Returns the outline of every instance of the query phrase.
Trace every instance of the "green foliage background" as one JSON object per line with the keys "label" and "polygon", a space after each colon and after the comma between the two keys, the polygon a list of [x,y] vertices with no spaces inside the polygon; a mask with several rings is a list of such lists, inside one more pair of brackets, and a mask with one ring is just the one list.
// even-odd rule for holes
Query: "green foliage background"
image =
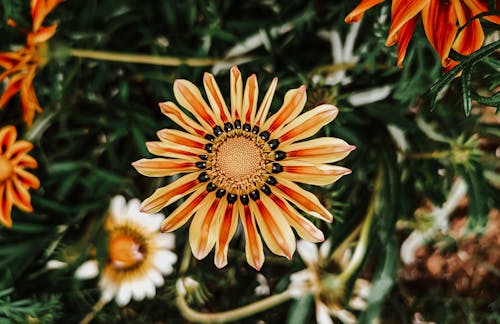
{"label": "green foliage background", "polygon": [[[467,307],[481,322],[500,318],[499,305],[487,300],[464,301],[437,291],[426,296],[431,302],[419,303],[401,297],[397,274],[401,237],[409,233],[396,233],[396,220],[413,220],[413,213],[427,198],[439,207],[444,201],[454,178],[463,177],[469,187],[469,230],[483,232],[489,209],[499,206],[499,164],[493,148],[480,146],[474,136],[498,142],[500,134],[497,125],[482,124],[478,112],[466,117],[472,104],[467,101],[476,92],[488,98],[500,83],[498,56],[483,52],[463,64],[463,78],[450,77],[431,88],[443,75],[438,61],[419,24],[402,69],[396,68],[396,49],[384,46],[389,24],[380,21],[380,16],[388,13],[389,3],[367,12],[354,47],[359,61],[347,70],[352,83],[329,86],[312,80],[313,74],[323,76],[333,65],[330,43],[319,37],[317,32],[337,30],[344,38],[350,27],[342,20],[353,7],[353,1],[206,1],[68,0],[57,7],[47,20],[59,22],[57,33],[50,42],[52,59],[37,75],[34,88],[44,109],[29,130],[23,125],[19,100],[15,98],[0,114],[0,125],[15,124],[21,136],[30,139],[36,145],[33,154],[40,163],[36,172],[43,186],[31,194],[35,212],[29,215],[13,210],[14,228],[0,231],[0,323],[25,323],[76,322],[86,315],[100,296],[96,281],[82,282],[73,278],[74,270],[97,250],[99,260],[104,260],[106,241],[102,224],[110,199],[117,194],[144,199],[166,180],[142,177],[129,164],[143,157],[150,157],[143,142],[155,139],[155,132],[173,124],[159,112],[157,102],[173,100],[172,82],[178,78],[188,79],[201,87],[203,73],[212,68],[182,66],[165,67],[78,59],[67,55],[67,48],[75,48],[181,57],[208,57],[223,58],[230,49],[252,35],[259,34],[267,41],[263,45],[239,56],[246,63],[238,65],[245,77],[256,72],[261,89],[265,89],[275,75],[280,79],[273,107],[277,108],[288,89],[307,83],[309,100],[306,109],[320,102],[336,103],[340,110],[339,117],[321,132],[339,137],[358,148],[340,163],[353,170],[352,174],[326,188],[312,188],[335,215],[335,224],[317,224],[336,243],[348,235],[364,217],[379,166],[383,169],[383,186],[366,264],[375,292],[370,296],[368,309],[359,318],[366,323],[381,315],[388,322],[409,323],[416,310],[438,322],[456,323],[466,319],[455,313],[454,309]],[[215,312],[237,307],[259,299],[254,293],[256,272],[246,264],[240,237],[231,244],[229,266],[216,270],[211,256],[200,262],[192,261],[188,274],[200,281],[209,293],[208,301],[198,309]],[[96,317],[95,322],[147,323],[156,322],[185,323],[175,306],[174,273],[153,300],[131,303],[123,309],[110,302]],[[0,0],[1,51],[9,51],[14,44],[24,44],[24,34],[6,25],[7,18],[12,18],[22,27],[30,27],[29,3],[15,0]],[[289,302],[245,320],[251,324],[261,318],[270,323],[306,323],[315,320],[312,298]],[[268,255],[262,271],[274,293],[286,289],[290,274],[304,267],[298,255],[290,262]],[[352,106],[348,100],[352,93],[384,85],[391,86],[390,95],[383,100],[360,106]],[[388,124],[403,130],[408,146],[402,153],[387,129]],[[181,258],[187,239],[187,228],[177,230],[177,253]],[[224,95],[228,94],[229,74],[225,70],[216,77]],[[46,270],[45,265],[51,258],[68,263],[68,267],[58,270]],[[437,159],[410,158],[432,152],[448,152]],[[271,29],[285,25],[289,27],[287,32],[274,36]],[[496,27],[490,23],[482,23],[490,34]],[[498,93],[487,103],[498,106]],[[440,100],[431,108],[432,97],[439,94]],[[465,159],[456,159],[456,152],[464,153]],[[464,90],[473,89],[463,101]],[[498,50],[498,42],[491,45]]]}

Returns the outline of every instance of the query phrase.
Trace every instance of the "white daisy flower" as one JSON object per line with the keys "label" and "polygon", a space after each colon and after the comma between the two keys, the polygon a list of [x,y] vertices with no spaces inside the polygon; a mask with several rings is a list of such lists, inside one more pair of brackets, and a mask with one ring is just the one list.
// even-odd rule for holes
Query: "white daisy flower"
{"label": "white daisy flower", "polygon": [[[291,282],[289,288],[294,296],[299,297],[309,294],[314,296],[316,308],[316,320],[318,324],[327,324],[334,323],[331,317],[335,317],[343,323],[356,323],[356,316],[349,310],[362,310],[366,308],[366,299],[368,295],[370,287],[370,283],[362,278],[356,280],[352,296],[348,303],[349,311],[343,304],[345,295],[344,284],[336,275],[327,273],[325,269],[329,261],[330,240],[326,241],[318,248],[316,244],[302,240],[297,243],[297,250],[307,267],[307,268],[291,275]],[[343,264],[349,259],[349,255],[343,255],[339,265],[342,269]],[[346,250],[345,254],[349,254],[350,250]]]}
{"label": "white daisy flower", "polygon": [[[129,303],[132,298],[138,301],[155,296],[157,287],[161,287],[164,283],[163,275],[168,275],[174,271],[173,265],[177,262],[177,255],[171,251],[175,246],[175,235],[170,233],[160,233],[160,225],[165,216],[161,214],[145,214],[140,212],[140,200],[132,199],[127,204],[124,197],[117,196],[112,199],[105,226],[109,236],[108,241],[108,260],[101,274],[99,286],[102,291],[102,300],[109,303],[114,297],[118,305],[123,306]],[[98,265],[96,260],[90,260],[81,265],[75,273],[77,278],[86,279],[97,276],[98,272]]]}

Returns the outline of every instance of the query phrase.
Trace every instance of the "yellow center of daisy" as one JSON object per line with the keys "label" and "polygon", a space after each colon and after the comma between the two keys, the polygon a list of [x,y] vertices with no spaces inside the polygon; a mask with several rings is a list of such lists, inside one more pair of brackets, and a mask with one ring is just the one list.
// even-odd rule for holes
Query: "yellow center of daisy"
{"label": "yellow center of daisy", "polygon": [[2,155],[0,155],[0,183],[4,182],[7,179],[11,177],[13,171],[13,167],[9,159]]}
{"label": "yellow center of daisy", "polygon": [[125,234],[119,234],[111,237],[109,241],[109,258],[114,266],[118,268],[128,268],[133,267],[139,264],[143,261],[145,256],[142,248],[142,244],[133,237],[129,235]]}
{"label": "yellow center of daisy", "polygon": [[264,183],[267,172],[265,168],[266,164],[265,154],[261,145],[251,136],[245,136],[242,134],[231,133],[226,136],[219,137],[214,146],[212,161],[212,173],[213,182],[219,187],[231,193],[237,194],[248,193]]}

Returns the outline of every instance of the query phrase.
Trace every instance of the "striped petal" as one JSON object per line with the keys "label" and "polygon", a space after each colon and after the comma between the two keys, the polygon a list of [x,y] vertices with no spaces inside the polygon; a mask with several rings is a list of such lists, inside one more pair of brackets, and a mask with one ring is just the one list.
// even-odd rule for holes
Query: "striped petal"
{"label": "striped petal", "polygon": [[457,32],[458,28],[456,24],[457,20],[456,14],[451,2],[444,3],[440,0],[430,0],[428,4],[423,8],[422,15],[424,30],[431,44],[441,59],[442,66],[445,67],[450,63],[448,56]]}
{"label": "striped petal", "polygon": [[15,127],[11,125],[8,125],[1,128],[0,129],[0,154],[10,155],[10,152],[13,145],[17,137],[17,132]]}
{"label": "striped petal", "polygon": [[315,134],[325,125],[331,122],[338,115],[338,109],[334,106],[326,104],[325,105],[321,105],[303,114],[291,122],[275,134],[273,134],[273,137],[278,138],[281,144],[288,142],[292,142],[307,138]]}
{"label": "striped petal", "polygon": [[199,160],[199,155],[207,153],[206,151],[201,149],[196,148],[187,146],[164,140],[165,141],[156,141],[146,142],[146,147],[148,148],[149,152],[155,155],[172,158],[178,159],[191,160]]}
{"label": "striped petal", "polygon": [[345,17],[344,21],[347,23],[351,23],[359,21],[363,16],[366,10],[367,10],[380,3],[384,1],[385,0],[363,0]]}
{"label": "striped petal", "polygon": [[265,129],[272,133],[278,130],[292,120],[298,116],[304,107],[307,98],[306,95],[306,86],[302,86],[296,89],[290,90],[285,94],[284,102],[280,109],[265,122],[262,129]]}
{"label": "striped petal", "polygon": [[7,190],[11,190],[12,200],[13,204],[17,206],[20,209],[25,212],[33,212],[33,209],[31,205],[31,197],[26,187],[21,184],[17,178],[12,181],[7,182],[6,186]]}
{"label": "striped petal", "polygon": [[141,212],[150,213],[155,213],[186,195],[194,191],[203,185],[197,178],[201,172],[194,172],[186,175],[167,185],[156,190],[152,195],[142,202],[141,207]]}
{"label": "striped petal", "polygon": [[21,140],[14,143],[13,144],[9,153],[7,156],[12,162],[12,163],[17,165],[18,161],[20,161],[26,154],[28,152],[33,148],[33,144],[30,142],[22,140]]}
{"label": "striped petal", "polygon": [[[484,33],[479,19],[475,19],[462,29],[455,40],[453,44],[453,49],[459,53],[463,55],[468,55],[474,52],[479,49],[482,45],[484,41]],[[460,25],[462,26],[469,22],[474,15],[472,11],[466,7],[462,6],[462,2],[458,0],[452,0],[457,16]]]}
{"label": "striped petal", "polygon": [[29,187],[34,189],[38,189],[40,186],[40,182],[38,178],[32,174],[19,167],[14,167],[14,171],[17,177],[21,182],[23,186]]}
{"label": "striped petal", "polygon": [[26,154],[23,154],[17,163],[17,166],[23,168],[37,168],[38,164],[37,160],[31,156]]}
{"label": "striped petal", "polygon": [[242,78],[241,74],[239,70],[236,66],[233,66],[230,71],[230,89],[231,111],[233,120],[237,120],[237,119],[241,120],[242,116],[243,94],[243,87]]}
{"label": "striped petal", "polygon": [[289,259],[291,259],[295,250],[296,242],[294,235],[287,221],[278,207],[270,198],[265,195],[261,195],[260,199],[255,201],[251,200],[250,205],[255,215],[261,234],[269,249],[275,254],[287,257]]}
{"label": "striped petal", "polygon": [[397,35],[398,39],[398,54],[397,64],[399,68],[403,68],[403,61],[406,55],[407,48],[412,36],[419,17],[415,16],[406,23],[402,25]]}
{"label": "striped petal", "polygon": [[29,33],[27,36],[27,44],[32,45],[39,44],[45,42],[51,38],[56,32],[57,28],[57,23],[45,27],[41,27],[35,32]]}
{"label": "striped petal", "polygon": [[278,207],[280,208],[288,223],[296,230],[300,237],[310,242],[320,242],[324,241],[324,236],[322,232],[317,228],[308,220],[297,212],[298,211],[294,208],[287,202],[276,195],[272,193],[269,196]]}
{"label": "striped petal", "polygon": [[204,205],[199,208],[192,220],[189,231],[189,242],[193,255],[198,259],[203,259],[210,251],[213,247],[216,241],[217,231],[217,226],[214,225],[220,213],[220,209],[218,207],[221,199],[215,197],[215,193],[211,192],[207,198]]}
{"label": "striped petal", "polygon": [[355,146],[350,145],[343,140],[338,138],[328,137],[323,137],[301,142],[289,144],[280,148],[286,152],[286,160],[293,160],[297,159],[303,161],[311,163],[332,163],[344,159],[351,151],[355,149]]}
{"label": "striped petal", "polygon": [[209,73],[205,73],[203,79],[205,91],[209,100],[211,106],[215,113],[219,118],[222,122],[224,124],[228,122],[232,122],[230,113],[227,107],[223,97],[213,75]]}
{"label": "striped petal", "polygon": [[174,95],[178,103],[189,111],[199,122],[205,129],[207,133],[211,133],[213,129],[217,124],[217,119],[213,112],[203,98],[200,92],[196,86],[188,80],[179,79],[174,82]]}
{"label": "striped petal", "polygon": [[215,264],[219,269],[227,265],[227,259],[229,243],[235,234],[238,222],[238,209],[236,204],[229,204],[225,198],[221,203],[221,206],[219,207],[223,212],[219,220],[220,221],[215,249],[215,254],[214,258]]}
{"label": "striped petal", "polygon": [[274,77],[272,81],[258,110],[258,112],[255,121],[255,125],[259,126],[263,124],[268,114],[277,85],[278,81],[278,77]]}
{"label": "striped petal", "polygon": [[276,175],[278,181],[283,178],[298,182],[320,186],[330,184],[338,180],[344,175],[350,174],[351,170],[343,167],[327,164],[313,164],[296,160],[291,161],[281,161],[280,163],[284,171]]}
{"label": "striped petal", "polygon": [[19,74],[17,75],[11,79],[7,87],[0,98],[0,108],[3,108],[9,101],[12,97],[20,91],[22,82],[22,75]]}
{"label": "striped petal", "polygon": [[179,228],[187,222],[196,211],[200,208],[208,194],[208,191],[202,186],[193,193],[164,220],[161,224],[161,232],[170,232],[175,230]]}
{"label": "striped petal", "polygon": [[4,184],[0,184],[0,221],[4,226],[8,227],[12,227],[12,220],[11,216],[12,204],[12,198],[10,190],[6,190],[6,185]]}
{"label": "striped petal", "polygon": [[391,15],[391,25],[387,39],[386,43],[387,47],[393,45],[398,39],[398,32],[412,19],[420,13],[430,0],[393,0],[392,4]]}
{"label": "striped petal", "polygon": [[251,212],[249,205],[244,205],[237,201],[236,203],[238,208],[245,235],[245,251],[247,263],[257,270],[260,270],[263,264],[265,259],[264,255],[262,242],[260,237],[257,231],[256,224],[254,216]]}
{"label": "striped petal", "polygon": [[162,177],[174,175],[176,174],[199,170],[195,165],[195,161],[185,161],[176,159],[154,158],[152,159],[141,159],[132,163],[132,166],[140,173],[146,176],[155,177]]}
{"label": "striped petal", "polygon": [[196,135],[203,137],[207,132],[203,128],[203,127],[196,122],[185,114],[175,103],[171,102],[166,102],[158,104],[163,114],[170,118],[173,121],[191,134]]}
{"label": "striped petal", "polygon": [[[489,11],[487,3],[487,1],[477,0],[463,0],[464,3],[469,7],[473,14],[475,16],[484,12],[485,12]],[[500,15],[489,15],[484,17],[484,19],[497,24],[500,24]],[[498,1],[497,3],[497,9],[498,7]],[[493,11],[496,8],[492,8]]]}
{"label": "striped petal", "polygon": [[242,116],[242,120],[246,123],[253,125],[255,122],[255,118],[257,106],[258,94],[258,87],[256,75],[252,74],[247,80],[244,92],[243,99]]}
{"label": "striped petal", "polygon": [[301,188],[297,185],[291,181],[285,179],[281,179],[275,186],[277,195],[286,199],[291,202],[297,206],[301,209],[313,216],[324,220],[328,222],[332,222],[333,218],[332,214],[323,206],[321,204],[316,196],[309,192]]}
{"label": "striped petal", "polygon": [[170,129],[164,129],[157,132],[157,135],[160,140],[167,142],[174,142],[174,143],[189,147],[192,147],[196,149],[204,149],[205,145],[210,142],[209,141],[199,136],[193,135],[182,131]]}

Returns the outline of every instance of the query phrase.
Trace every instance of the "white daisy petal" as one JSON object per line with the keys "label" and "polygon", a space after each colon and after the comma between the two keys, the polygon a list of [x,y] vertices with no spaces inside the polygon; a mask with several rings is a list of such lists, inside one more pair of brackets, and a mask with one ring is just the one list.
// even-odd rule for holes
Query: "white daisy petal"
{"label": "white daisy petal", "polygon": [[157,268],[164,274],[169,274],[173,272],[173,264],[175,264],[177,260],[177,258],[176,254],[168,250],[163,250],[158,252],[157,252],[155,256],[154,257],[154,263]]}
{"label": "white daisy petal", "polygon": [[144,288],[146,293],[146,297],[150,299],[154,297],[156,293],[156,289],[154,284],[152,283],[154,282],[147,280],[144,284]]}
{"label": "white daisy petal", "polygon": [[146,289],[144,288],[147,283],[148,279],[149,278],[145,278],[141,280],[136,280],[135,282],[131,283],[133,300],[140,301],[144,299],[146,295]]}
{"label": "white daisy petal", "polygon": [[160,272],[158,270],[154,269],[150,269],[147,274],[148,278],[153,282],[156,287],[161,287],[164,283],[164,279]]}
{"label": "white daisy petal", "polygon": [[175,248],[175,235],[171,233],[160,233],[154,237],[153,240],[158,247],[161,248],[165,249],[174,250]]}
{"label": "white daisy petal", "polygon": [[297,244],[297,250],[302,259],[306,264],[307,266],[312,268],[316,267],[319,261],[319,259],[318,248],[316,244],[303,240],[300,240]]}
{"label": "white daisy petal", "polygon": [[116,297],[116,303],[120,306],[124,306],[128,304],[129,303],[132,296],[132,288],[129,282],[125,282],[127,283],[122,283],[118,290]]}
{"label": "white daisy petal", "polygon": [[75,272],[75,277],[81,280],[84,280],[96,278],[99,272],[99,269],[97,260],[88,260],[78,267]]}
{"label": "white daisy petal", "polygon": [[110,206],[111,216],[118,221],[123,218],[127,214],[127,210],[125,198],[119,195],[114,197],[111,201]]}
{"label": "white daisy petal", "polygon": [[318,300],[316,300],[316,322],[319,324],[333,324],[333,320],[331,319],[328,307],[324,304]]}

